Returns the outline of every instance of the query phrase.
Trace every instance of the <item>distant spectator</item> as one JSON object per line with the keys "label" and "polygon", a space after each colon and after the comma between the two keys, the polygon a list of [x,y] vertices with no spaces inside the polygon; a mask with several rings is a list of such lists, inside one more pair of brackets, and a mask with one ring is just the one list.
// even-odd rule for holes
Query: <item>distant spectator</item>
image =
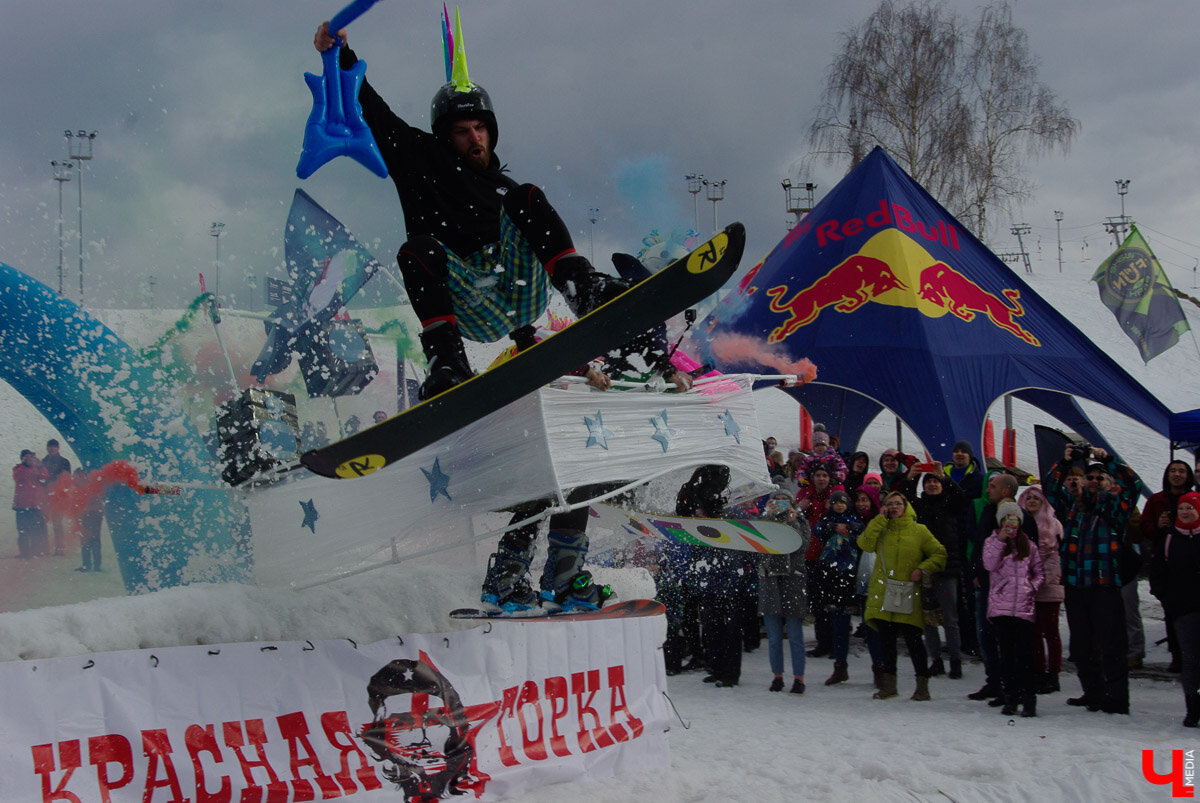
{"label": "distant spectator", "polygon": [[1062,647],[1059,626],[1061,604],[1064,598],[1064,589],[1062,583],[1060,550],[1062,538],[1062,527],[1040,487],[1034,484],[1021,493],[1018,503],[1028,516],[1033,518],[1038,527],[1038,549],[1041,555],[1045,580],[1035,599],[1034,670],[1038,675],[1035,680],[1038,694],[1060,691],[1059,676],[1062,665]]}
{"label": "distant spectator", "polygon": [[383,410],[376,410],[373,414],[373,422],[376,424],[382,423],[384,421],[388,418],[387,413]]}
{"label": "distant spectator", "polygon": [[[1182,496],[1196,489],[1195,476],[1191,467],[1183,460],[1171,460],[1164,471],[1161,491],[1150,496],[1141,514],[1139,524],[1144,541],[1152,557],[1158,555],[1166,539],[1175,529],[1176,507]],[[1164,601],[1164,611],[1171,662],[1170,671],[1178,672],[1180,668],[1179,648],[1174,630],[1173,614]]]}
{"label": "distant spectator", "polygon": [[822,549],[815,567],[818,573],[818,586],[831,633],[832,655],[835,663],[833,674],[825,681],[825,685],[834,685],[848,680],[848,658],[851,614],[857,609],[856,577],[860,553],[856,539],[865,526],[863,519],[856,514],[851,497],[844,491],[834,491],[830,499],[828,511],[818,523],[814,536],[822,542]]}
{"label": "distant spectator", "polygon": [[805,474],[810,470],[809,466],[820,464],[825,466],[830,474],[831,485],[835,487],[843,487],[847,471],[846,466],[841,456],[834,450],[830,448],[830,436],[824,432],[814,432],[812,438],[813,447],[811,454],[804,459],[804,470]]}
{"label": "distant spectator", "polygon": [[[924,616],[921,585],[925,576],[945,568],[946,550],[925,526],[917,522],[915,513],[903,494],[892,491],[882,501],[883,513],[870,521],[858,539],[860,550],[877,554],[869,586],[865,618],[868,624],[879,632],[884,664],[880,690],[873,695],[878,700],[897,696],[897,638],[903,637],[916,675],[916,690],[910,699],[924,701],[930,700],[927,656],[923,640]],[[890,582],[908,585],[907,599],[896,600],[886,593]]]}
{"label": "distant spectator", "polygon": [[1200,493],[1190,492],[1183,495],[1176,503],[1176,518],[1171,532],[1164,537],[1162,547],[1155,552],[1151,572],[1152,591],[1172,613],[1181,654],[1181,677],[1186,711],[1183,726],[1190,728],[1200,727],[1200,585],[1195,581],[1200,571]]}
{"label": "distant spectator", "polygon": [[1125,581],[1136,582],[1136,577],[1122,572],[1123,547],[1127,526],[1143,484],[1131,467],[1099,447],[1091,451],[1092,458],[1079,493],[1066,501],[1065,479],[1071,463],[1074,444],[1067,445],[1063,459],[1046,473],[1042,486],[1049,502],[1067,509],[1062,556],[1062,567],[1071,653],[1083,693],[1067,703],[1113,714],[1129,714],[1129,693],[1124,601],[1120,589]]}
{"label": "distant spectator", "polygon": [[18,537],[19,557],[26,559],[47,554],[47,532],[42,510],[45,492],[44,486],[49,475],[34,451],[26,449],[20,452],[21,462],[12,469],[14,487],[13,508],[15,514]]}
{"label": "distant spectator", "polygon": [[1023,717],[1036,717],[1036,698],[1032,667],[1032,652],[1036,595],[1045,578],[1038,544],[1031,542],[1020,526],[1026,516],[1016,502],[1004,501],[997,507],[995,528],[984,544],[982,561],[990,576],[988,604],[988,616],[992,622],[999,650],[1004,701],[1001,713],[1007,716],[1015,715],[1020,710]]}
{"label": "distant spectator", "polygon": [[[933,462],[933,472],[922,474],[915,466],[910,470],[908,481],[901,486],[916,512],[918,522],[925,525],[946,549],[947,557],[945,568],[933,574],[929,597],[939,611],[950,665],[948,674],[951,679],[962,678],[960,629],[958,615],[962,552],[959,537],[959,515],[968,502],[958,485],[943,472],[940,462]],[[927,622],[925,628],[925,642],[930,661],[930,676],[935,677],[947,673],[941,655],[942,641],[938,625]],[[922,488],[922,494],[915,493],[918,481]]]}
{"label": "distant spectator", "polygon": [[847,470],[844,486],[847,491],[853,491],[862,485],[867,473],[870,469],[869,462],[869,455],[865,452],[859,451],[853,453],[846,462]]}
{"label": "distant spectator", "polygon": [[96,487],[89,488],[88,475],[84,469],[80,468],[74,472],[74,492],[76,496],[74,512],[81,549],[82,565],[75,571],[88,572],[101,572],[101,529],[104,513],[104,493],[102,488]]}
{"label": "distant spectator", "polygon": [[[825,515],[831,495],[834,490],[841,490],[841,485],[832,485],[832,470],[823,462],[810,459],[804,462],[807,484],[802,486],[796,496],[796,506],[809,523],[810,532],[814,532],[818,521]],[[817,538],[812,538],[804,555],[807,566],[807,586],[809,610],[814,616],[815,647],[807,654],[813,658],[832,655],[832,632],[830,618],[821,598],[815,565],[823,546]]]}
{"label": "distant spectator", "polygon": [[803,556],[811,535],[807,521],[796,512],[786,491],[775,492],[767,504],[765,518],[784,522],[795,528],[802,538],[801,548],[789,554],[765,554],[757,556],[758,611],[762,614],[768,641],[768,656],[773,679],[768,691],[781,692],[784,688],[783,637],[786,629],[793,673],[792,694],[803,694],[805,690],[805,667],[806,661],[803,622],[807,612],[806,577],[807,566]]}
{"label": "distant spectator", "polygon": [[49,439],[46,444],[47,454],[41,461],[48,475],[45,485],[47,490],[46,503],[43,514],[51,526],[54,537],[54,554],[59,557],[66,554],[66,526],[62,509],[65,504],[65,493],[56,487],[61,476],[70,475],[71,469],[70,461],[60,454],[60,443],[55,439]]}
{"label": "distant spectator", "polygon": [[900,484],[905,480],[909,465],[914,462],[911,457],[895,449],[887,449],[882,454],[879,461],[880,477],[882,484],[882,492],[886,493],[899,489]]}

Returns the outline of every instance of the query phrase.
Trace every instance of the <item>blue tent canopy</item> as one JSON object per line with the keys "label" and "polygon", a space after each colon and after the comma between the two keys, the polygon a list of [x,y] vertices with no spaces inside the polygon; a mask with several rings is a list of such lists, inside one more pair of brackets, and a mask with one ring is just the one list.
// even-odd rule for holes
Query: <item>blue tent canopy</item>
{"label": "blue tent canopy", "polygon": [[[901,418],[936,457],[945,457],[956,440],[969,440],[980,455],[986,412],[997,399],[1010,392],[1059,418],[1098,445],[1104,441],[1071,396],[1093,399],[1167,436],[1171,412],[974,237],[880,148],[876,148],[798,224],[713,312],[701,341],[692,347],[723,371],[776,371],[781,360],[811,359],[819,369],[817,381],[789,391],[841,438],[842,448],[853,449],[870,422],[885,406]],[[734,341],[759,343],[757,354],[728,346]]]}

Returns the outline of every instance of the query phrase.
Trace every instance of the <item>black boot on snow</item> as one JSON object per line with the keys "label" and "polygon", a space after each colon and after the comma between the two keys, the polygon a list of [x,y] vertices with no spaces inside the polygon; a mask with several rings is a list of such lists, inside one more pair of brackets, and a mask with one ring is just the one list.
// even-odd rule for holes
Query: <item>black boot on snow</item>
{"label": "black boot on snow", "polygon": [[420,333],[419,338],[428,363],[428,376],[418,389],[418,398],[423,401],[439,394],[470,378],[472,374],[460,334],[456,326],[450,323],[439,323]]}

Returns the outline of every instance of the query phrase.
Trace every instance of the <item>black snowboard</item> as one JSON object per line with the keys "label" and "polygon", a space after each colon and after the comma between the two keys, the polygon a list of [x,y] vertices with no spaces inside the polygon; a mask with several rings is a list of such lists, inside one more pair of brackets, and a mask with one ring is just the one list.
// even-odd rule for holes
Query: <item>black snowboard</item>
{"label": "black snowboard", "polygon": [[741,223],[733,223],[691,252],[560,331],[497,366],[350,437],[301,455],[301,463],[312,472],[331,478],[362,477],[411,454],[518,399],[642,333],[717,291],[735,272],[744,249],[745,233]]}

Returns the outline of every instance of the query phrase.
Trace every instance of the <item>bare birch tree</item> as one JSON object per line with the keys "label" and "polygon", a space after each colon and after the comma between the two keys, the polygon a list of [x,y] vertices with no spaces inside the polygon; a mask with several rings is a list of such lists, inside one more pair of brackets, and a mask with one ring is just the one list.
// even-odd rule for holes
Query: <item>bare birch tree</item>
{"label": "bare birch tree", "polygon": [[1033,185],[1024,172],[1032,159],[1056,149],[1067,150],[1080,125],[1038,76],[1038,60],[1030,53],[1026,33],[1014,25],[1007,1],[983,7],[971,31],[942,1],[922,0],[899,6],[891,0],[884,0],[862,24],[843,34],[842,45],[828,71],[820,108],[809,132],[814,151],[832,163],[846,162],[852,168],[874,145],[882,146],[921,184],[967,226],[983,237],[986,231],[989,210],[1007,210],[1014,201],[1030,196]]}

